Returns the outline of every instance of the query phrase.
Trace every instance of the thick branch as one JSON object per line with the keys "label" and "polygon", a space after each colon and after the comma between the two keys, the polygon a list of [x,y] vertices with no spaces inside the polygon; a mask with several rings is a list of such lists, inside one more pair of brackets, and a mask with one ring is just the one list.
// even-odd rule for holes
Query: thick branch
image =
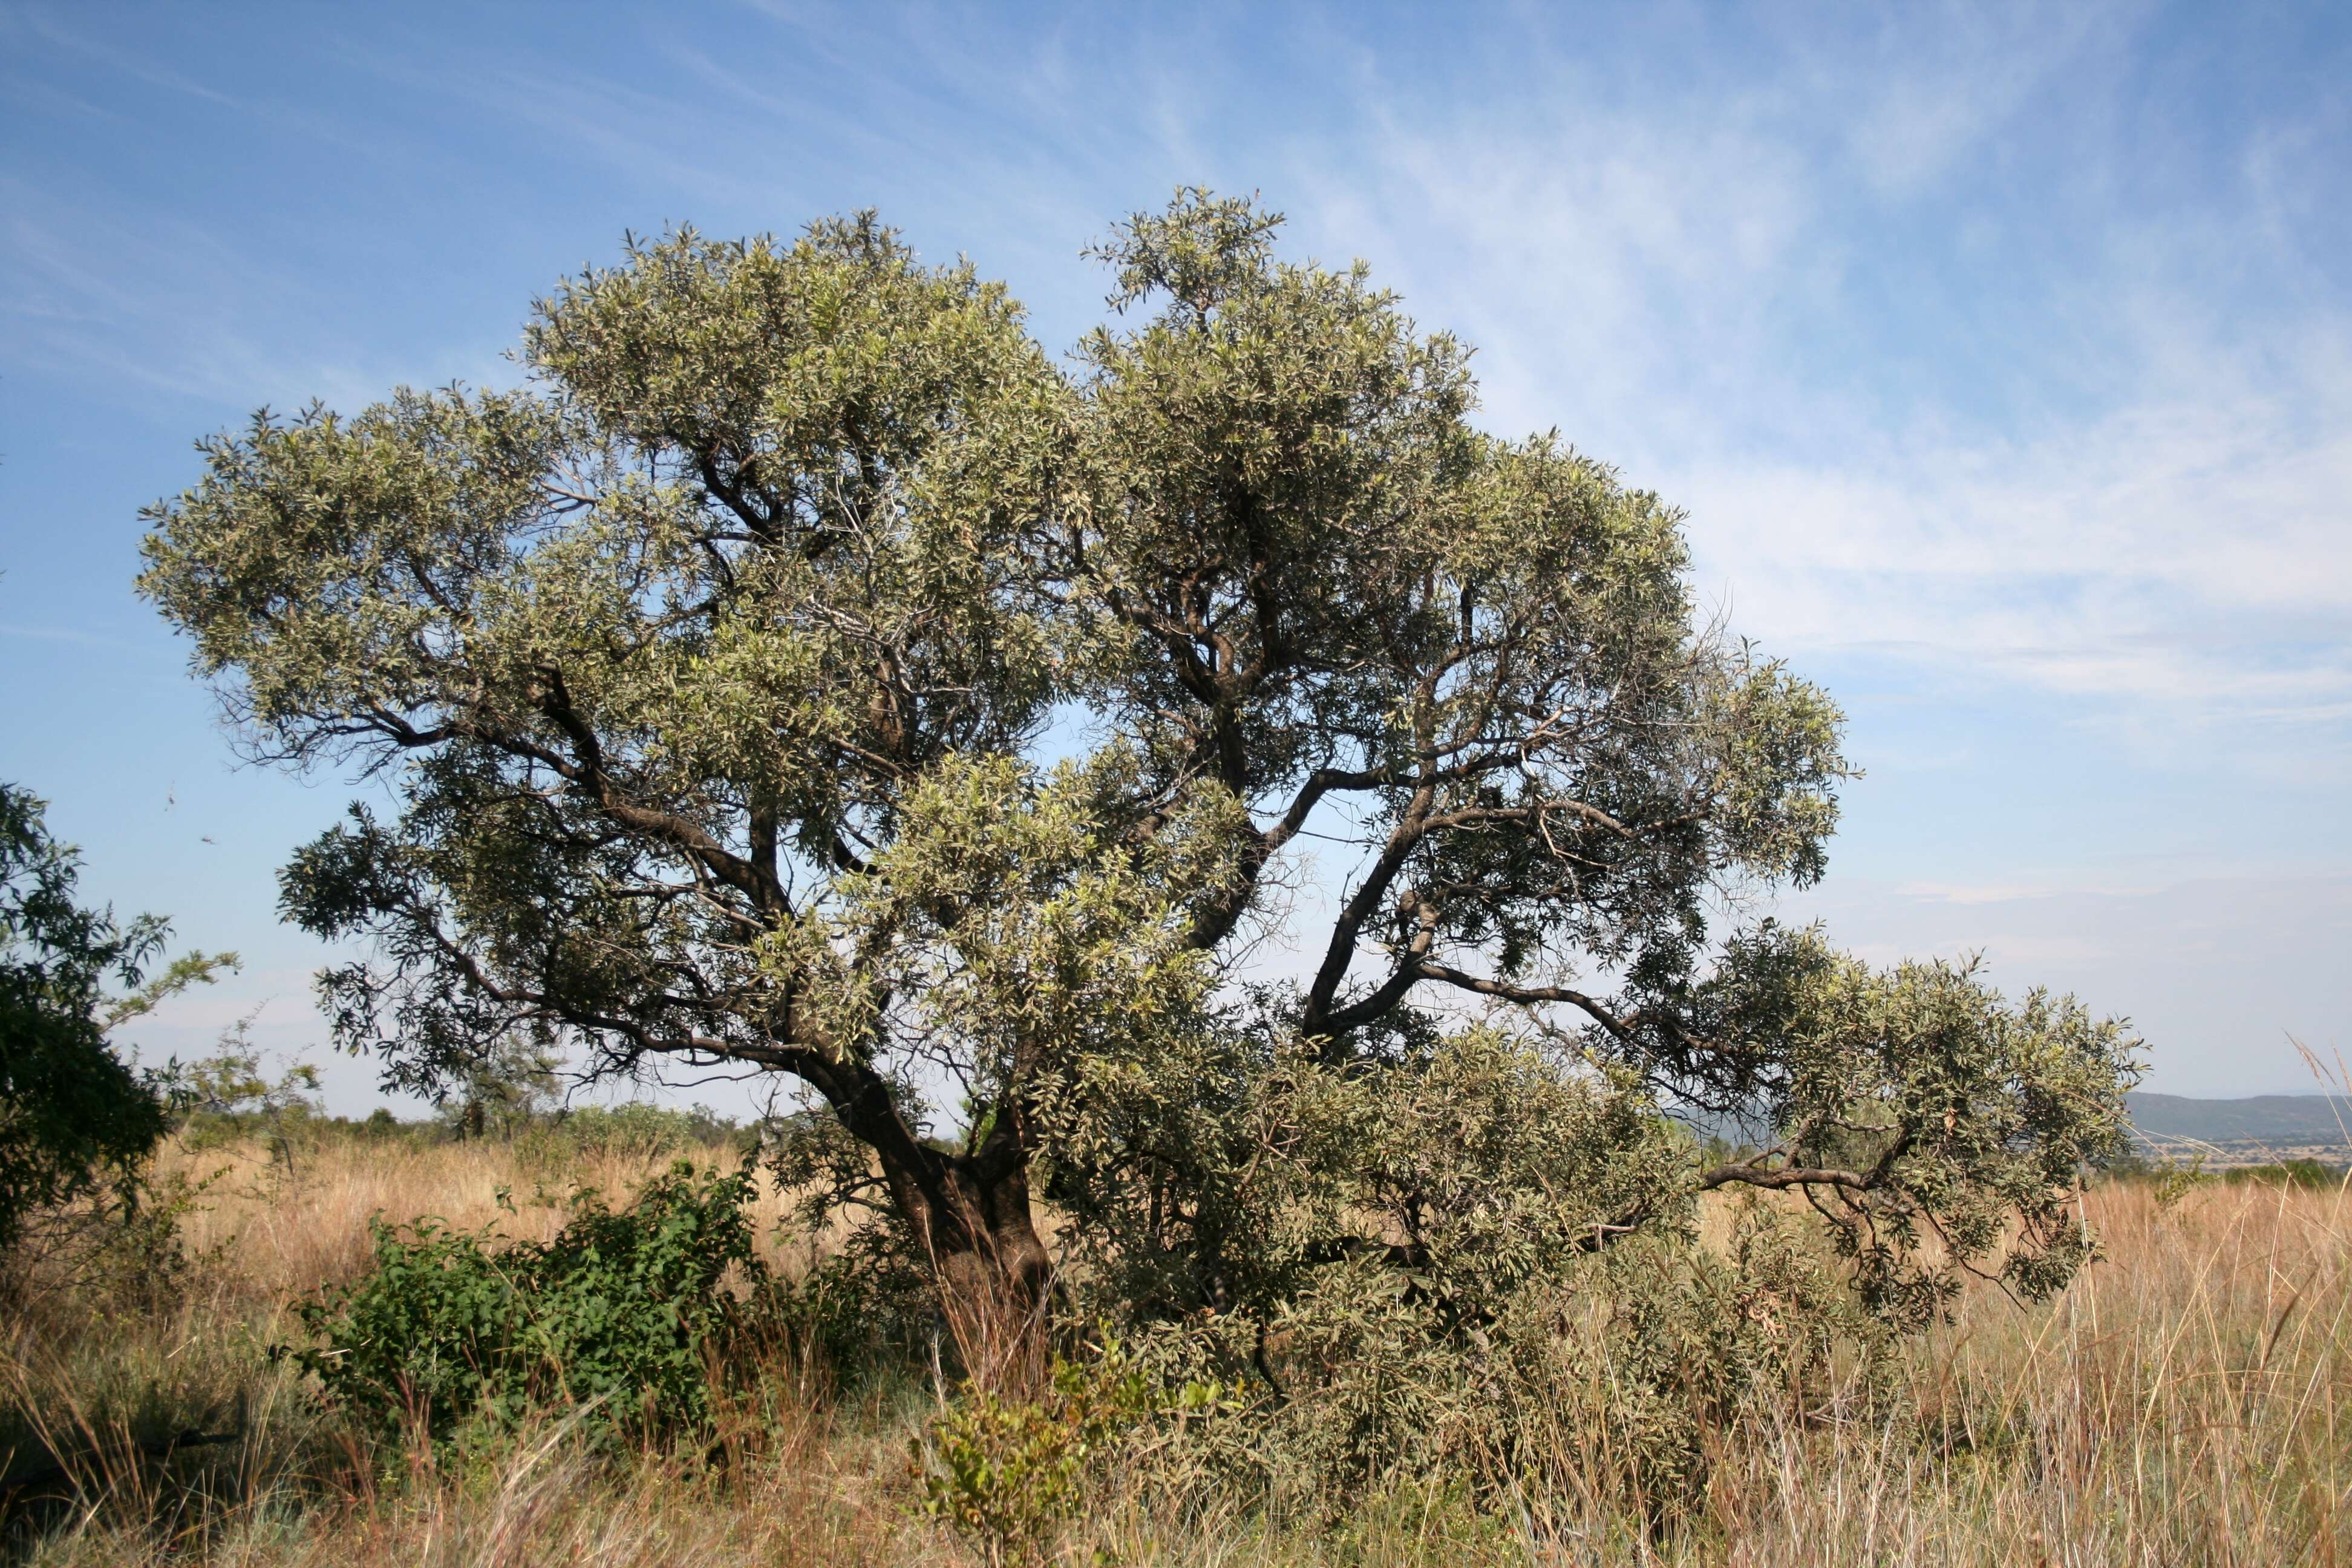
{"label": "thick branch", "polygon": [[562,731],[573,748],[571,761],[548,757],[537,748],[530,748],[593,799],[608,816],[626,826],[665,840],[691,856],[714,876],[753,900],[772,918],[782,918],[789,912],[789,900],[773,868],[730,851],[701,826],[680,815],[634,802],[624,794],[604,765],[601,741],[572,704],[561,671],[549,665],[539,669],[544,684],[537,705]]}
{"label": "thick branch", "polygon": [[1796,1187],[1828,1186],[1856,1192],[1874,1191],[1876,1184],[1861,1173],[1836,1169],[1794,1166],[1767,1167],[1740,1162],[1717,1167],[1700,1175],[1698,1185],[1702,1191],[1736,1184],[1771,1189]]}

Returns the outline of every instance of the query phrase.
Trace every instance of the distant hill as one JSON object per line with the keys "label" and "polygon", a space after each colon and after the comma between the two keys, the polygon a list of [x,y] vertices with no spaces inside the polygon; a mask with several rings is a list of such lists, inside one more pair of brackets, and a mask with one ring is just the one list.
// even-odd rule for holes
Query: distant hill
{"label": "distant hill", "polygon": [[2346,1131],[2352,1128],[2352,1097],[2319,1095],[2270,1095],[2239,1099],[2201,1099],[2135,1091],[2127,1096],[2128,1111],[2137,1131],[2151,1139],[2189,1139],[2215,1143],[2254,1142],[2287,1147],[2325,1143],[2352,1146]]}
{"label": "distant hill", "polygon": [[[2137,1132],[2157,1143],[2180,1139],[2220,1145],[2248,1144],[2269,1146],[2282,1151],[2312,1149],[2315,1145],[2344,1152],[2336,1161],[2352,1155],[2352,1097],[2320,1095],[2273,1095],[2237,1099],[2205,1099],[2134,1091],[2126,1096],[2128,1114]],[[1685,1106],[1668,1112],[1703,1137],[1715,1137],[1735,1145],[1769,1140],[1769,1122],[1752,1122]]]}

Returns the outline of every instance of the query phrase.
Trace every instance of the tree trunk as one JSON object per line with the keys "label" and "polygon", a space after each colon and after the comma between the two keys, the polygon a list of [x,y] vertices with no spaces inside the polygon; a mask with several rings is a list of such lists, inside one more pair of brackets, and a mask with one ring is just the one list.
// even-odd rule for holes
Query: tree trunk
{"label": "tree trunk", "polygon": [[1052,1262],[1033,1218],[1025,1167],[1000,1169],[968,1156],[940,1156],[933,1188],[939,1196],[927,1202],[917,1232],[927,1248],[939,1291],[940,1319],[963,1374],[979,1386],[1023,1395],[1039,1387],[1046,1370],[1045,1331]]}
{"label": "tree trunk", "polygon": [[1033,1144],[1024,1107],[1011,1103],[998,1107],[986,1135],[970,1153],[944,1152],[916,1137],[880,1078],[867,1071],[860,1081],[820,1083],[848,1131],[874,1152],[895,1206],[924,1249],[940,1292],[941,1315],[967,1376],[984,1386],[1028,1387],[1045,1372],[1045,1321],[1052,1279],[1052,1258],[1035,1226],[1028,1176]]}

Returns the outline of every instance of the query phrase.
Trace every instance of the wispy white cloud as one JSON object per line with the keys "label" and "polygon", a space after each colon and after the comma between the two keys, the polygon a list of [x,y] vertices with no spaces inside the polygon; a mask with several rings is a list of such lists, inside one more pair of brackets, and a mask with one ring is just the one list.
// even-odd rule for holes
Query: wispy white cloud
{"label": "wispy white cloud", "polygon": [[[2174,733],[2226,722],[2343,727],[2352,672],[2352,300],[2308,241],[2340,131],[2325,105],[2240,129],[2233,185],[2161,211],[2136,206],[2113,188],[2123,117],[2101,114],[2143,20],[2139,8],[1920,7],[1857,29],[1761,27],[1754,58],[1726,58],[1686,17],[1668,49],[1628,70],[1538,16],[1483,38],[1491,97],[1462,100],[1416,83],[1414,62],[1334,26],[1277,30],[1300,78],[1341,88],[1346,107],[1307,123],[1238,107],[1210,51],[1179,50],[1185,25],[1105,30],[1075,13],[1017,34],[981,19],[757,5],[754,46],[719,51],[686,34],[646,28],[643,47],[665,69],[639,79],[545,57],[366,63],[402,90],[502,116],[678,203],[677,216],[775,209],[782,161],[882,171],[952,205],[992,203],[996,249],[1070,249],[1106,218],[1097,192],[1151,169],[1271,171],[1307,246],[1371,256],[1424,318],[1479,344],[1490,419],[1506,430],[1551,425],[1691,509],[1703,592],[1733,604],[1738,626],[1791,652],[1870,650],[1921,667],[2129,710],[2160,705]],[[194,219],[100,211],[16,180],[1,243],[24,282],[8,311],[20,357],[209,398],[288,386],[357,402],[402,377],[359,355],[290,352],[283,318],[324,319],[309,280],[281,268],[266,323],[225,308],[276,264]],[[2094,247],[2054,268],[2002,237],[2021,221],[1969,184],[2056,115],[2068,131],[2072,170],[2038,169]],[[1942,203],[1935,266],[1985,264],[1976,300],[1889,307],[1878,235]],[[1931,334],[1965,330],[1985,310],[2006,353],[1972,382]],[[50,26],[40,37],[143,79],[170,68]],[[1907,353],[1933,367],[1914,384],[1889,381]],[[464,368],[495,380],[502,367],[484,351]],[[2247,279],[2284,286],[2251,310]]]}
{"label": "wispy white cloud", "polygon": [[0,259],[16,284],[0,306],[0,338],[16,365],[64,382],[239,407],[268,402],[285,407],[318,397],[345,408],[364,405],[403,380],[496,381],[511,377],[496,344],[448,344],[424,356],[433,374],[420,378],[416,344],[387,345],[374,341],[362,312],[332,284],[204,221],[175,214],[128,210],[116,200],[0,178]]}
{"label": "wispy white cloud", "polygon": [[81,57],[144,85],[223,107],[242,108],[237,99],[156,60],[151,53],[134,46],[125,47],[120,30],[72,28],[34,6],[12,7],[10,21],[22,29],[27,44],[35,44]]}
{"label": "wispy white cloud", "polygon": [[[1551,424],[1690,510],[1703,591],[1730,600],[1738,626],[1783,651],[1873,651],[1947,680],[2041,691],[2159,742],[2206,748],[2216,728],[2296,731],[2275,746],[2340,753],[2352,737],[2352,297],[2304,255],[2320,144],[2273,125],[2248,131],[2240,179],[2186,211],[2141,212],[2069,169],[2042,172],[2068,201],[2105,202],[2068,215],[2090,247],[2056,268],[2032,249],[1997,251],[1958,303],[1921,286],[1916,310],[1874,304],[1890,279],[1871,238],[1948,199],[1933,265],[1967,273],[1971,207],[1990,233],[2021,221],[1965,184],[1987,156],[2016,157],[2020,122],[2113,89],[2132,14],[2089,11],[2063,23],[1954,8],[1843,50],[1806,49],[1780,80],[1714,105],[1663,79],[1602,85],[1566,73],[1556,99],[1379,117],[1361,160],[1313,182],[1312,227],[1382,259],[1423,313],[1480,343],[1490,420],[1504,430]],[[2004,341],[1991,368],[1970,377],[1939,342],[1988,312]],[[2083,142],[2080,165],[2128,158],[2128,147]],[[1889,382],[1907,353],[1936,367],[1916,383]]]}
{"label": "wispy white cloud", "polygon": [[2148,1042],[2153,1089],[2178,1093],[2227,1096],[2313,1089],[2289,1037],[2329,1051],[2347,1045],[2347,1017],[2338,994],[2309,980],[2334,966],[2352,937],[2352,879],[2276,872],[2266,875],[2115,881],[2112,885],[1902,886],[1837,879],[1784,906],[1794,919],[1822,918],[1829,933],[1876,963],[1908,958],[1981,959],[1988,980],[2014,993],[2036,985],[2075,994],[2096,1012],[2130,1015]]}
{"label": "wispy white cloud", "polygon": [[73,628],[35,626],[0,623],[0,636],[43,642],[64,643],[83,647],[118,651],[131,649],[135,646],[125,639]]}
{"label": "wispy white cloud", "polygon": [[2087,58],[2124,41],[2137,7],[2079,5],[2061,8],[2022,4],[1916,5],[1888,14],[1861,45],[1831,50],[1797,44],[1800,77],[1808,98],[1843,105],[1842,141],[1845,153],[1874,194],[1893,197],[1919,195],[1984,144],[1987,137],[2062,75],[2083,70]]}

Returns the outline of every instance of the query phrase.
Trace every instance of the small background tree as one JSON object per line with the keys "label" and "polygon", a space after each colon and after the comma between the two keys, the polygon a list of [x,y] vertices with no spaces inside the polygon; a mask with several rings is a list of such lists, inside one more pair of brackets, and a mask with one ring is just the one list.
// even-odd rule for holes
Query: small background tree
{"label": "small background tree", "polygon": [[133,1067],[111,1037],[113,1031],[193,984],[208,982],[237,962],[235,954],[190,952],[157,969],[170,929],[163,920],[146,915],[121,925],[109,910],[88,908],[75,901],[79,857],[47,835],[43,801],[18,786],[0,783],[0,1259],[16,1251],[32,1222],[81,1205],[116,1212],[136,1205],[148,1160],[168,1128],[172,1074]]}
{"label": "small background tree", "polygon": [[560,1058],[546,1046],[509,1033],[496,1039],[454,1071],[443,1086],[442,1112],[453,1130],[463,1138],[513,1137],[558,1104],[561,1097],[557,1076]]}

